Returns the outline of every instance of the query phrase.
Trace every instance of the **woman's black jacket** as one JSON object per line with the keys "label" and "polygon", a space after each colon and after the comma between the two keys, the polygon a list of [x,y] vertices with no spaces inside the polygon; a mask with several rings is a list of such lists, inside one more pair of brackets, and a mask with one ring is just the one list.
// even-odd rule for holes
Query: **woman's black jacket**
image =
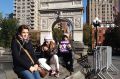
{"label": "woman's black jacket", "polygon": [[24,51],[20,46],[18,42],[17,43],[16,39],[20,42],[23,47],[24,48],[28,51],[33,60],[34,60],[35,64],[37,64],[37,59],[34,55],[34,52],[32,44],[30,41],[26,42],[24,42],[18,38],[14,38],[12,41],[11,46],[13,61],[13,70],[17,73],[18,73],[24,70],[29,70],[30,66],[33,66],[34,65]]}

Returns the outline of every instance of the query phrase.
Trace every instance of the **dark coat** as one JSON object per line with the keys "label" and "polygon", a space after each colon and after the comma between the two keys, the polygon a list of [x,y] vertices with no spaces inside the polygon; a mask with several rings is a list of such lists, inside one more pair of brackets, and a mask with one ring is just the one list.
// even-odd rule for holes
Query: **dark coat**
{"label": "dark coat", "polygon": [[20,42],[23,47],[24,48],[28,51],[33,60],[34,60],[35,64],[37,64],[37,59],[34,55],[34,52],[33,47],[31,41],[25,42],[24,42],[17,37],[15,38],[13,38],[11,45],[12,54],[13,60],[13,70],[17,73],[18,73],[24,70],[29,70],[30,66],[33,66],[34,65],[24,51],[20,46],[18,42],[17,43],[16,39]]}
{"label": "dark coat", "polygon": [[46,58],[48,62],[49,62],[49,61],[53,55],[57,54],[58,50],[57,52],[57,47],[56,47],[51,50],[50,50],[49,46],[48,49],[49,47],[48,51],[44,51],[43,48],[44,46],[48,47],[47,46],[44,42],[43,45],[42,45],[37,48],[40,53],[39,59],[40,58]]}

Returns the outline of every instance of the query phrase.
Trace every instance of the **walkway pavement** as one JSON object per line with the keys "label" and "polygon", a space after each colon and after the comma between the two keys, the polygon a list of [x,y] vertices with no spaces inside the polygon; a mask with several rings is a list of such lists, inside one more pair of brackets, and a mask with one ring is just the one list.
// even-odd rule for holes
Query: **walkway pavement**
{"label": "walkway pavement", "polygon": [[[112,77],[114,78],[112,79],[120,79],[120,60],[120,56],[113,56],[112,59],[112,63],[119,71],[118,73],[110,71],[111,72],[109,72]],[[89,64],[90,62],[93,67],[93,61],[92,63],[93,59],[93,56],[89,56],[88,61],[89,59]],[[93,78],[92,77],[92,79],[93,79]],[[96,78],[95,77],[95,79],[96,79]]]}
{"label": "walkway pavement", "polygon": [[[43,79],[85,79],[83,74],[82,74],[80,70],[81,70],[81,66],[76,62],[78,61],[75,61],[74,66],[75,71],[72,76],[70,76],[68,71],[65,69],[67,68],[65,68],[60,65],[60,77],[58,78],[47,76]],[[16,79],[17,77],[13,71],[12,68],[12,64],[8,62],[4,63],[3,62],[1,63],[0,61],[0,79]],[[120,70],[120,61],[119,63],[120,59],[120,56],[113,56],[112,59],[114,65]],[[113,73],[112,75],[114,79],[120,79],[120,72],[119,74],[115,74]],[[93,64],[92,61],[93,61],[92,56],[89,56],[89,61],[91,65]],[[2,59],[6,60],[2,57],[0,57],[0,60],[4,60]]]}

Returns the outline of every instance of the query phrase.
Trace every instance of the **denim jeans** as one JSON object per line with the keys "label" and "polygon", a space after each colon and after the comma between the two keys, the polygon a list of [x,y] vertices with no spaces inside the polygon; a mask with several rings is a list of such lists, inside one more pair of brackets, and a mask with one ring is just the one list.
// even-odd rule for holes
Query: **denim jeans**
{"label": "denim jeans", "polygon": [[38,71],[32,72],[29,71],[29,70],[25,70],[20,72],[20,77],[23,79],[41,79],[40,75]]}

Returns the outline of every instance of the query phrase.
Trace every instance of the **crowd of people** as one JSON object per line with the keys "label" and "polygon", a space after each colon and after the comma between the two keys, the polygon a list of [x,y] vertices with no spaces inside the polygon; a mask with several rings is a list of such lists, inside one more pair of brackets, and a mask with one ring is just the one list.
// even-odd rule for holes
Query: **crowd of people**
{"label": "crowd of people", "polygon": [[36,48],[36,51],[40,53],[40,54],[39,58],[36,58],[35,54],[34,56],[34,52],[35,52],[31,41],[29,37],[29,30],[28,26],[24,25],[21,25],[18,29],[16,34],[13,38],[11,43],[11,47],[13,60],[13,68],[14,72],[18,75],[19,78],[24,79],[41,79],[41,77],[38,71],[39,70],[39,66],[43,67],[45,69],[49,72],[49,76],[53,76],[57,77],[61,76],[59,74],[60,71],[59,66],[59,57],[60,55],[63,59],[64,64],[67,70],[68,69],[70,73],[70,74],[74,71],[73,66],[72,48],[69,40],[69,36],[65,35],[63,35],[62,40],[58,43],[60,44],[56,45],[55,41],[48,35],[44,37],[44,43]]}

